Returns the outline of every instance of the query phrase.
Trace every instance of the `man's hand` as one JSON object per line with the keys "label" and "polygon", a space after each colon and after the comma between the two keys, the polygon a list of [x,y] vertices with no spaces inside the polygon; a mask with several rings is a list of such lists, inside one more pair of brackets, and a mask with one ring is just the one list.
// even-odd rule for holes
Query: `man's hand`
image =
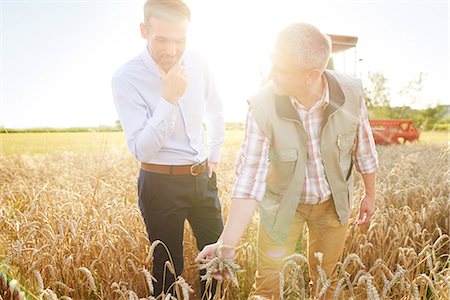
{"label": "man's hand", "polygon": [[[221,252],[222,258],[231,259],[235,256],[235,247],[247,226],[253,215],[258,203],[255,199],[250,199],[232,198],[227,221],[218,242],[214,244],[207,245],[198,255],[195,261],[197,263],[204,263],[203,259],[213,260]],[[221,279],[231,277],[229,274],[218,274],[217,269],[213,276],[213,278],[220,280]],[[219,247],[221,247],[221,251],[218,251]]]}
{"label": "man's hand", "polygon": [[208,160],[208,174],[209,178],[211,178],[214,171],[215,172],[216,172],[218,164],[217,162],[209,162]]}
{"label": "man's hand", "polygon": [[360,204],[360,211],[358,220],[356,222],[359,226],[363,226],[369,224],[373,215],[375,212],[375,196],[369,195],[366,194],[362,200]]}
{"label": "man's hand", "polygon": [[[218,254],[219,247],[221,247],[220,252],[221,250],[221,257],[226,258],[233,259],[235,256],[235,247],[224,245],[223,246],[220,242],[216,242],[216,243],[205,246],[195,259],[195,263],[203,263],[203,260],[211,260],[215,258]],[[230,274],[228,273],[221,274],[218,269],[213,272],[213,279],[219,280],[230,279]]]}
{"label": "man's hand", "polygon": [[163,89],[163,98],[169,102],[175,105],[181,97],[185,92],[187,85],[187,78],[185,73],[184,66],[179,63],[177,63],[165,74],[162,73]]}
{"label": "man's hand", "polygon": [[195,260],[195,263],[201,263],[203,259],[213,259],[216,255],[219,244],[217,241],[216,243],[212,244],[206,245],[197,256]]}

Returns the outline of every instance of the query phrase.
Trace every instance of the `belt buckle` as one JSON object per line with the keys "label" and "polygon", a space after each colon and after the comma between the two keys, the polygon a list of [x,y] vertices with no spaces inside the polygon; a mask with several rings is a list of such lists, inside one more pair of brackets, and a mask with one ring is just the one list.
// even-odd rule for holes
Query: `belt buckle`
{"label": "belt buckle", "polygon": [[[190,173],[192,176],[196,176],[201,173],[201,164],[195,164],[191,166],[190,169]],[[198,171],[196,171],[198,172],[194,171],[194,167],[195,168],[198,167]]]}

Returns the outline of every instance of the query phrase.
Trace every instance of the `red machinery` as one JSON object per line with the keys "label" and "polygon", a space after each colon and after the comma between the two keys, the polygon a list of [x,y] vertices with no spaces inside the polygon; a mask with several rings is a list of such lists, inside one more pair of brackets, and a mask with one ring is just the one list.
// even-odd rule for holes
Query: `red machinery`
{"label": "red machinery", "polygon": [[375,144],[397,144],[404,143],[407,141],[412,142],[419,139],[420,133],[414,125],[412,120],[369,120],[373,134],[375,142]]}

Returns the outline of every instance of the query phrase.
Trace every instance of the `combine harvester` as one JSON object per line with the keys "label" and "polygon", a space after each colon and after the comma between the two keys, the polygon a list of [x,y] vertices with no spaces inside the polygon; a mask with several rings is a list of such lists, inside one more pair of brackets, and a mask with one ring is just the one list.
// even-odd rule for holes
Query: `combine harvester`
{"label": "combine harvester", "polygon": [[373,134],[374,138],[375,144],[385,145],[406,143],[407,141],[411,142],[415,141],[419,139],[420,133],[418,129],[413,124],[412,120],[369,120]]}

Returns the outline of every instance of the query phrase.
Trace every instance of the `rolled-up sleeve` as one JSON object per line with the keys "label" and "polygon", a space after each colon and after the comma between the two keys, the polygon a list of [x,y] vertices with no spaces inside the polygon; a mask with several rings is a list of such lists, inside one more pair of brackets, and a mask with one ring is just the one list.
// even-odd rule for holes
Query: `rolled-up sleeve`
{"label": "rolled-up sleeve", "polygon": [[112,92],[116,107],[127,141],[128,148],[140,162],[150,162],[173,132],[175,127],[176,115],[175,113],[177,106],[170,103],[161,97],[152,113],[148,110],[143,98],[135,87],[124,79],[116,77],[112,78]]}
{"label": "rolled-up sleeve", "polygon": [[368,115],[364,99],[362,99],[361,104],[360,118],[357,132],[357,136],[355,154],[355,166],[358,172],[365,174],[370,174],[376,172],[378,165],[378,158],[374,140],[370,125],[368,118]]}
{"label": "rolled-up sleeve", "polygon": [[260,201],[263,199],[265,188],[265,182],[268,170],[269,160],[268,162],[269,141],[256,122],[252,113],[249,109],[246,121],[245,132],[245,136],[240,148],[238,156],[236,160],[236,178],[232,194],[232,198],[253,199]]}

